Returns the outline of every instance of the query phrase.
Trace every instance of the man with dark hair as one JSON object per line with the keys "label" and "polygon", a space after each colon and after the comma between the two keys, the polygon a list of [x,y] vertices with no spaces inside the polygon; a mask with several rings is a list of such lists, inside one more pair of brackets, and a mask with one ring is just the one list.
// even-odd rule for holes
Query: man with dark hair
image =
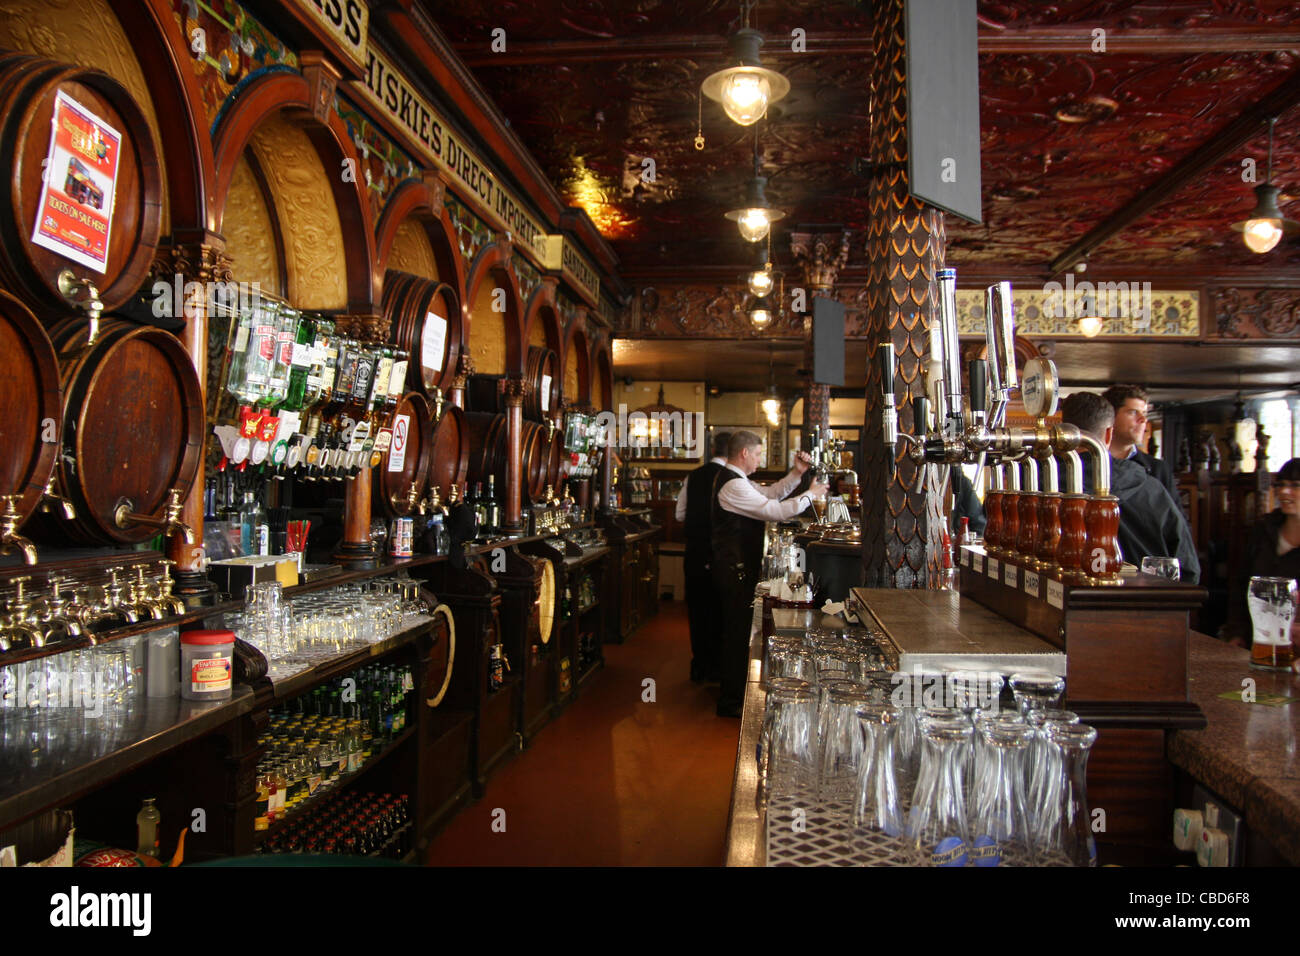
{"label": "man with dark hair", "polygon": [[1137,461],[1147,473],[1154,477],[1166,488],[1176,504],[1181,500],[1170,464],[1139,449],[1147,429],[1148,396],[1145,390],[1135,385],[1113,385],[1101,394],[1115,410],[1114,431],[1110,446],[1111,456],[1119,460],[1133,459]]}
{"label": "man with dark hair", "polygon": [[713,436],[712,459],[689,473],[677,498],[675,518],[684,524],[686,543],[684,562],[685,594],[688,611],[692,659],[690,675],[694,682],[720,681],[721,612],[714,593],[710,567],[712,552],[712,506],[713,484],[718,474],[725,469],[730,433],[717,431]]}
{"label": "man with dark hair", "polygon": [[722,688],[717,710],[719,716],[740,717],[746,682],[753,602],[761,571],[766,522],[787,520],[806,510],[812,499],[826,494],[827,484],[815,481],[794,499],[780,500],[797,487],[812,461],[806,452],[798,451],[793,469],[771,486],[760,486],[747,478],[760,466],[762,439],[752,431],[740,430],[731,435],[726,466],[715,479],[713,501],[713,579],[722,611]]}
{"label": "man with dark hair", "polygon": [[[1119,542],[1126,562],[1139,566],[1144,556],[1174,556],[1179,560],[1181,580],[1195,583],[1200,577],[1200,565],[1191,531],[1180,509],[1164,487],[1134,459],[1116,459],[1112,452],[1111,473],[1111,491],[1120,501]],[[1062,407],[1062,421],[1071,424],[1112,449],[1115,413],[1109,401],[1096,393],[1078,392],[1066,399]],[[1084,455],[1085,466],[1091,466],[1090,456]]]}

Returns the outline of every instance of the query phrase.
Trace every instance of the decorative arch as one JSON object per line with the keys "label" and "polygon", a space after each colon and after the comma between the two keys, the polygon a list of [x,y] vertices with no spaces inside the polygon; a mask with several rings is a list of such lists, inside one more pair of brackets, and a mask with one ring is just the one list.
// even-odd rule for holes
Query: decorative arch
{"label": "decorative arch", "polygon": [[575,321],[567,331],[564,348],[561,356],[562,366],[566,373],[566,381],[568,364],[571,355],[577,364],[578,395],[563,395],[565,400],[573,404],[592,404],[590,343],[581,321]]}
{"label": "decorative arch", "polygon": [[488,245],[480,252],[470,267],[467,282],[467,294],[464,300],[466,323],[465,339],[469,346],[471,356],[477,359],[476,343],[473,337],[474,315],[475,307],[486,290],[500,288],[505,289],[505,311],[503,315],[505,363],[505,374],[510,377],[521,377],[524,373],[526,350],[525,326],[521,292],[514,272],[510,264],[510,242],[499,241]]}
{"label": "decorative arch", "polygon": [[[259,125],[270,116],[283,112],[305,132],[326,170],[362,169],[360,159],[348,135],[345,123],[329,105],[333,91],[318,78],[315,84],[297,73],[275,72],[257,78],[230,104],[213,134],[213,149],[216,171],[212,202],[216,231],[221,232],[235,167]],[[362,177],[355,175],[349,183],[341,175],[327,177],[345,242],[345,277],[348,313],[362,315],[374,314],[378,307],[378,286],[375,280],[376,246],[372,219]]]}
{"label": "decorative arch", "polygon": [[523,337],[524,343],[532,343],[534,328],[540,323],[544,336],[546,347],[556,352],[557,356],[562,358],[563,346],[563,338],[562,321],[557,308],[556,289],[555,282],[544,280],[536,289],[529,300]]}
{"label": "decorative arch", "polygon": [[390,254],[399,229],[406,221],[417,220],[430,242],[439,274],[439,280],[453,285],[461,301],[465,302],[466,282],[466,267],[460,251],[455,228],[449,213],[443,204],[441,192],[426,181],[411,180],[402,184],[392,193],[380,217],[376,230],[375,283],[380,289],[384,273],[388,270]]}
{"label": "decorative arch", "polygon": [[600,342],[595,348],[592,365],[593,371],[593,386],[600,391],[591,396],[592,403],[597,406],[597,411],[613,411],[613,384],[612,361],[608,342]]}
{"label": "decorative arch", "polygon": [[215,158],[205,119],[201,111],[202,93],[192,67],[188,42],[178,28],[169,0],[150,0],[146,3],[110,2],[114,13],[131,38],[157,114],[168,119],[158,124],[165,160],[164,174],[168,185],[169,224],[172,232],[195,230],[216,231],[211,200],[216,178]]}

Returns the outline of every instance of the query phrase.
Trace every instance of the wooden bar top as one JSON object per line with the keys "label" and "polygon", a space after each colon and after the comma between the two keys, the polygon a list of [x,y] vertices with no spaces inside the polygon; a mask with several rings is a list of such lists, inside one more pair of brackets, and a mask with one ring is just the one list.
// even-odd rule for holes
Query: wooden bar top
{"label": "wooden bar top", "polygon": [[[1194,632],[1190,638],[1189,697],[1204,710],[1209,725],[1202,730],[1180,730],[1169,735],[1167,750],[1169,760],[1245,814],[1246,827],[1265,839],[1294,865],[1300,862],[1300,674],[1251,668],[1249,651]],[[1293,699],[1287,704],[1244,703],[1240,696],[1251,680],[1257,702],[1271,695]],[[1225,699],[1219,694],[1235,694],[1237,699]]]}

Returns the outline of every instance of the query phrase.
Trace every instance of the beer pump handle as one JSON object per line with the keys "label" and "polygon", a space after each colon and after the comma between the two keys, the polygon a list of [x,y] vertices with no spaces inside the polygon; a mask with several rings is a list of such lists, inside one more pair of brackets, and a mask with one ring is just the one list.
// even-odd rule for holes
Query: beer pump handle
{"label": "beer pump handle", "polygon": [[921,438],[929,433],[929,400],[923,395],[917,395],[912,398],[914,428],[917,438]]}
{"label": "beer pump handle", "polygon": [[985,361],[978,359],[972,359],[969,366],[969,380],[970,384],[969,403],[972,412],[981,416],[987,411],[986,400],[986,375],[987,367]]}
{"label": "beer pump handle", "polygon": [[883,396],[882,422],[883,440],[887,454],[887,463],[891,479],[896,471],[896,448],[898,437],[897,411],[895,404],[894,382],[895,376],[895,356],[892,342],[884,342],[877,348],[880,359]]}

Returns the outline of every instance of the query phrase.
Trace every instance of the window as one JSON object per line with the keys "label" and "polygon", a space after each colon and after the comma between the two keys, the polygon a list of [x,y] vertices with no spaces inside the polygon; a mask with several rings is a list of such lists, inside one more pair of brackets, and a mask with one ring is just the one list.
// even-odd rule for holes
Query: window
{"label": "window", "polygon": [[[1295,443],[1293,414],[1290,400],[1284,398],[1261,401],[1255,417],[1263,431],[1269,436],[1267,470],[1275,472],[1288,460],[1295,456],[1294,447]],[[1251,440],[1243,448],[1243,453],[1253,469],[1254,456],[1257,449],[1257,443],[1252,435]]]}

